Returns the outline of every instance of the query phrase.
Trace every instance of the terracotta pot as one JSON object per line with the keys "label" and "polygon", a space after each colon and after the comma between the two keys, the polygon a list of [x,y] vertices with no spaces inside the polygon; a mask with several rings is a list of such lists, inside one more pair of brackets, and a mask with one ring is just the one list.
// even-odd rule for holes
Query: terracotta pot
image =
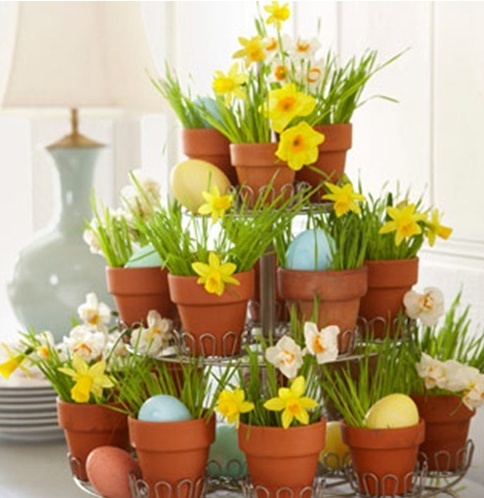
{"label": "terracotta pot", "polygon": [[285,300],[290,310],[294,304],[301,317],[307,320],[312,320],[316,298],[318,303],[317,316],[317,324],[320,329],[329,325],[336,325],[341,329],[338,338],[338,349],[342,353],[347,351],[354,335],[357,321],[361,298],[365,295],[367,288],[367,273],[366,266],[358,269],[334,271],[327,270],[317,271],[307,271],[278,268],[277,275],[278,288],[281,295]]}
{"label": "terracotta pot", "polygon": [[365,261],[368,271],[368,291],[361,301],[359,314],[368,324],[368,333],[372,334],[374,338],[381,338],[388,334],[395,336],[401,335],[402,329],[396,322],[398,316],[404,314],[403,296],[418,282],[418,258],[398,260],[369,260]]}
{"label": "terracotta pot", "polygon": [[471,418],[475,415],[475,411],[468,409],[457,395],[411,395],[417,405],[420,415],[426,424],[426,435],[425,440],[420,447],[421,460],[426,461],[429,471],[451,471],[460,470],[464,468],[468,458],[467,451],[467,441]]}
{"label": "terracotta pot", "polygon": [[342,426],[342,434],[343,440],[349,447],[352,464],[356,473],[360,492],[366,496],[393,496],[407,493],[412,490],[413,476],[416,467],[419,445],[423,442],[425,435],[425,423],[422,419],[419,424],[408,427],[393,429],[372,429],[347,426],[343,421]]}
{"label": "terracotta pot", "polygon": [[94,449],[101,446],[115,446],[126,450],[130,449],[128,431],[127,416],[104,405],[71,403],[65,402],[57,399],[57,408],[58,424],[63,428],[69,453],[69,459],[73,475],[84,482],[88,480],[85,467],[86,460],[90,452]]}
{"label": "terracotta pot", "polygon": [[204,488],[204,474],[208,459],[210,445],[215,441],[215,416],[207,420],[203,418],[177,422],[152,422],[142,421],[129,417],[128,421],[130,441],[136,452],[143,479],[149,487],[150,497],[155,498],[169,497],[180,498],[196,498],[202,495]]}
{"label": "terracotta pot", "polygon": [[167,271],[158,267],[132,268],[122,268],[106,267],[106,274],[108,290],[113,295],[119,314],[120,319],[129,326],[142,322],[146,324],[146,318],[149,310],[157,310],[162,317],[176,319],[176,306],[170,301],[167,277]]}
{"label": "terracotta pot", "polygon": [[264,427],[240,424],[238,435],[239,446],[246,456],[248,470],[251,482],[258,496],[266,498],[275,498],[280,496],[311,497],[313,492],[312,487],[318,464],[318,457],[324,446],[325,440],[326,420],[322,419],[319,423],[285,429],[278,427]]}
{"label": "terracotta pot", "polygon": [[287,164],[276,157],[275,153],[278,147],[278,143],[247,143],[245,144],[230,144],[230,153],[232,165],[235,167],[239,184],[248,188],[252,195],[247,194],[248,201],[255,202],[259,194],[263,193],[270,182],[273,181],[272,185],[273,195],[268,196],[270,200],[279,195],[286,193],[288,198],[293,192],[292,186],[295,178],[295,171],[289,168]]}
{"label": "terracotta pot", "polygon": [[171,299],[177,306],[187,346],[193,354],[208,356],[228,356],[240,353],[242,334],[245,328],[248,302],[254,296],[254,270],[232,275],[240,282],[240,286],[226,285],[224,292],[221,296],[210,294],[205,290],[203,285],[197,283],[198,277],[194,276],[181,276],[168,274],[168,282]]}
{"label": "terracotta pot", "polygon": [[[296,173],[296,181],[304,181],[315,187],[322,182],[328,181],[335,184],[342,176],[345,170],[346,158],[347,151],[352,147],[352,125],[348,123],[330,125],[314,126],[314,130],[325,135],[325,141],[318,147],[319,153],[316,163],[309,167],[304,167]],[[313,202],[321,202],[321,196],[326,192],[323,186],[313,198]]]}
{"label": "terracotta pot", "polygon": [[229,141],[222,133],[215,129],[211,128],[197,128],[195,129],[183,129],[181,139],[182,151],[189,159],[198,159],[206,161],[218,167],[229,179],[233,186],[237,184],[237,176],[230,159]]}

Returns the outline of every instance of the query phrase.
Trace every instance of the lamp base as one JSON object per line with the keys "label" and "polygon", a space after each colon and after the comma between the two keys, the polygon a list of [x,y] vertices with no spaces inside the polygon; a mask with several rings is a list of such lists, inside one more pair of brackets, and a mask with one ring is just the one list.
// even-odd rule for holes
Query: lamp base
{"label": "lamp base", "polygon": [[77,317],[77,309],[89,292],[95,292],[99,300],[104,302],[114,309],[112,298],[108,292],[105,277],[105,260],[99,255],[92,254],[83,239],[83,232],[86,221],[92,217],[89,201],[91,195],[93,171],[101,147],[79,147],[47,148],[54,160],[59,173],[61,196],[61,206],[53,228],[44,230],[26,247],[20,253],[14,269],[13,275],[8,285],[8,293],[10,301],[17,318],[24,327],[32,327],[38,332],[48,329],[58,341],[72,329],[72,319]]}

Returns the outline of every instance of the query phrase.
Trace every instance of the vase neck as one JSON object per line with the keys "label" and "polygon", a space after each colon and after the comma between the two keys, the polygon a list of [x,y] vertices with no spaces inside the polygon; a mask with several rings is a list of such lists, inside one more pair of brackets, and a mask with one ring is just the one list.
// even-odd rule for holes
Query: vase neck
{"label": "vase neck", "polygon": [[91,148],[60,148],[48,150],[54,159],[59,176],[60,188],[60,211],[58,215],[57,226],[61,232],[69,232],[73,231],[78,232],[83,230],[86,220],[90,220],[92,213],[90,205],[90,200],[93,181],[93,173],[96,160],[100,151],[99,147]]}

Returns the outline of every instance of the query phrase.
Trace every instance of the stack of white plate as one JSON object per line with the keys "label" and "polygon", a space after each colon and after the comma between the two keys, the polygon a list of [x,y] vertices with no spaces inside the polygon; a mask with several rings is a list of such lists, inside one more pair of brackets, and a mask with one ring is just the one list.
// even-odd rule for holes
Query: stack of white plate
{"label": "stack of white plate", "polygon": [[45,379],[19,377],[7,381],[0,378],[0,439],[15,441],[45,441],[63,438],[63,432],[57,423],[56,404],[56,393]]}

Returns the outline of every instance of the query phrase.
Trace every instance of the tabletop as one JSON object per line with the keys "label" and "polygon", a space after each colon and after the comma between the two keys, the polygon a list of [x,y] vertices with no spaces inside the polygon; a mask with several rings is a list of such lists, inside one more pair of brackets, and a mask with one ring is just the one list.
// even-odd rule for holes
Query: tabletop
{"label": "tabletop", "polygon": [[[22,443],[0,440],[0,498],[85,498],[90,496],[78,488],[72,479],[67,457],[67,449],[64,440]],[[463,498],[484,498],[484,486],[467,479],[458,484],[458,497]]]}

